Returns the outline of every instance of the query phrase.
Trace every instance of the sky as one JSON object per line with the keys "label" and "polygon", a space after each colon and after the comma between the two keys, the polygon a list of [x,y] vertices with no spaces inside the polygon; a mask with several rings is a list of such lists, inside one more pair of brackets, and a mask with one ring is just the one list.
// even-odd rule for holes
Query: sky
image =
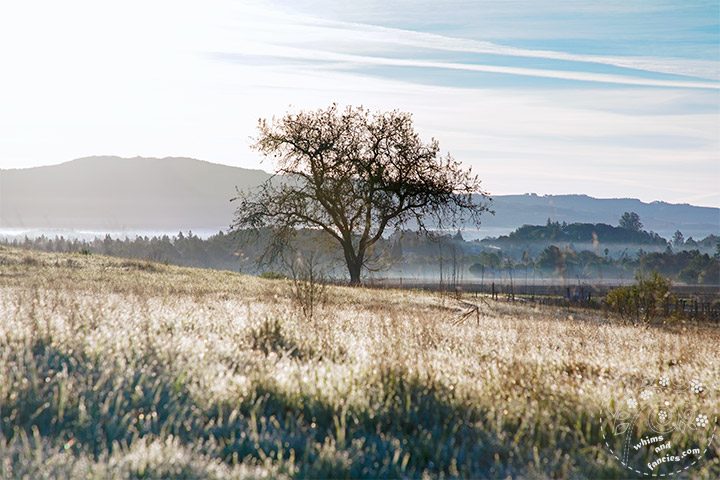
{"label": "sky", "polygon": [[411,112],[423,138],[438,138],[442,149],[475,170],[491,195],[533,192],[540,194],[582,193],[598,197],[626,197],[719,207],[720,199],[720,2],[696,1],[426,0],[340,2],[333,0],[241,1],[128,0],[120,2],[28,0],[0,3],[0,169],[48,165],[90,155],[151,156],[187,156],[225,164],[272,171],[273,165],[250,149],[258,119],[279,116],[285,112],[325,107],[333,102],[382,110],[398,109]]}

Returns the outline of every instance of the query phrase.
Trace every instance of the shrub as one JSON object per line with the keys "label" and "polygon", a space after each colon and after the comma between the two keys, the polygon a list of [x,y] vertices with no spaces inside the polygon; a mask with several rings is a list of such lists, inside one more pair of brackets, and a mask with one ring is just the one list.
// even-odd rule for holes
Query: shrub
{"label": "shrub", "polygon": [[289,352],[292,354],[298,350],[294,342],[286,337],[283,332],[281,322],[275,318],[266,318],[255,328],[250,328],[249,335],[252,349],[260,351],[267,356],[270,352],[278,353]]}
{"label": "shrub", "polygon": [[31,256],[27,255],[22,258],[20,263],[24,266],[39,266],[40,262],[35,258]]}
{"label": "shrub", "polygon": [[273,271],[267,271],[260,274],[259,277],[263,279],[272,280],[279,280],[285,279],[289,278],[285,275],[281,273]]}
{"label": "shrub", "polygon": [[608,307],[624,318],[631,318],[636,322],[642,321],[646,323],[666,312],[666,307],[671,297],[670,291],[671,281],[654,271],[648,276],[638,272],[635,285],[616,288],[608,292],[605,301]]}
{"label": "shrub", "polygon": [[327,300],[327,291],[326,276],[321,266],[317,255],[310,253],[304,256],[298,256],[293,261],[288,263],[288,267],[291,273],[292,286],[291,295],[293,302],[305,318],[311,319],[315,313],[318,307],[323,306]]}
{"label": "shrub", "polygon": [[126,268],[132,270],[137,270],[152,273],[157,273],[162,271],[162,267],[159,265],[148,261],[128,260],[121,263],[120,266],[122,268]]}

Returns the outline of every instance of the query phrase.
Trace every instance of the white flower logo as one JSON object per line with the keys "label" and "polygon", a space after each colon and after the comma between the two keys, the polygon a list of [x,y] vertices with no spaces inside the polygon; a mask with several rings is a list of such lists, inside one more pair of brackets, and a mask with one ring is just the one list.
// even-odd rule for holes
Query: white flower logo
{"label": "white flower logo", "polygon": [[[625,467],[650,477],[669,477],[676,474],[684,475],[685,470],[698,463],[703,446],[714,439],[717,420],[713,410],[717,402],[716,390],[713,383],[694,375],[682,378],[671,371],[666,371],[633,387],[626,384],[618,388],[610,398],[606,417],[602,416],[602,435],[605,445],[612,455]],[[667,449],[671,447],[674,452],[686,452],[676,458]],[[673,465],[663,465],[672,461]]]}
{"label": "white flower logo", "polygon": [[701,414],[700,414],[695,418],[695,423],[698,427],[703,428],[707,427],[708,423],[708,419],[707,415]]}
{"label": "white flower logo", "polygon": [[699,394],[703,392],[704,388],[702,384],[699,380],[695,379],[691,381],[691,391],[695,394]]}

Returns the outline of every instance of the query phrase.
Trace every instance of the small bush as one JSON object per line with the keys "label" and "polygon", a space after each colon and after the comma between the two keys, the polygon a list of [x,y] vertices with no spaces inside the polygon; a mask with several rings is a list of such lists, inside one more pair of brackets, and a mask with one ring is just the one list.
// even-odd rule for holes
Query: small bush
{"label": "small bush", "polygon": [[37,259],[33,257],[28,255],[23,257],[20,263],[25,266],[36,266],[40,265],[40,263]]}
{"label": "small bush", "polygon": [[270,280],[279,280],[286,279],[289,278],[285,275],[278,272],[270,271],[260,273],[259,278]]}
{"label": "small bush", "polygon": [[278,353],[285,352],[293,352],[296,348],[295,344],[284,336],[281,323],[278,319],[268,319],[262,321],[260,325],[256,328],[252,328],[249,335],[252,349],[261,351],[266,355],[272,352]]}
{"label": "small bush", "polygon": [[316,310],[327,302],[327,290],[326,277],[325,273],[321,267],[319,259],[317,255],[311,253],[304,256],[299,256],[293,261],[288,264],[289,269],[291,273],[292,286],[291,295],[293,302],[305,318],[309,319],[313,318]]}
{"label": "small bush", "polygon": [[630,318],[634,321],[647,323],[665,313],[665,308],[671,297],[670,291],[671,281],[658,273],[654,272],[647,276],[640,273],[636,277],[636,285],[621,287],[611,290],[607,295],[605,300],[608,307],[624,318]]}
{"label": "small bush", "polygon": [[80,268],[80,264],[71,258],[67,258],[65,263],[68,268]]}
{"label": "small bush", "polygon": [[138,261],[130,260],[121,263],[120,266],[124,268],[132,269],[146,272],[155,273],[162,271],[162,267],[154,263],[147,261]]}

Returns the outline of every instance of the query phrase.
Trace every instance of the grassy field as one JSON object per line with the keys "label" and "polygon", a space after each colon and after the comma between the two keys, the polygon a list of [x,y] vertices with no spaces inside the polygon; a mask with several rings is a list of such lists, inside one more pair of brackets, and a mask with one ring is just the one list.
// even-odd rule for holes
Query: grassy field
{"label": "grassy field", "polygon": [[[645,327],[628,326],[599,312],[480,302],[480,314],[462,318],[467,307],[447,296],[409,291],[330,288],[325,303],[308,319],[291,299],[290,281],[266,280],[225,272],[190,269],[88,255],[56,255],[0,248],[0,478],[156,478],[339,477],[634,478],[640,476],[622,466],[604,446],[600,412],[655,378],[704,379],[707,400],[717,414],[719,329],[686,324]],[[672,478],[720,479],[720,441],[713,439],[702,461]]]}

